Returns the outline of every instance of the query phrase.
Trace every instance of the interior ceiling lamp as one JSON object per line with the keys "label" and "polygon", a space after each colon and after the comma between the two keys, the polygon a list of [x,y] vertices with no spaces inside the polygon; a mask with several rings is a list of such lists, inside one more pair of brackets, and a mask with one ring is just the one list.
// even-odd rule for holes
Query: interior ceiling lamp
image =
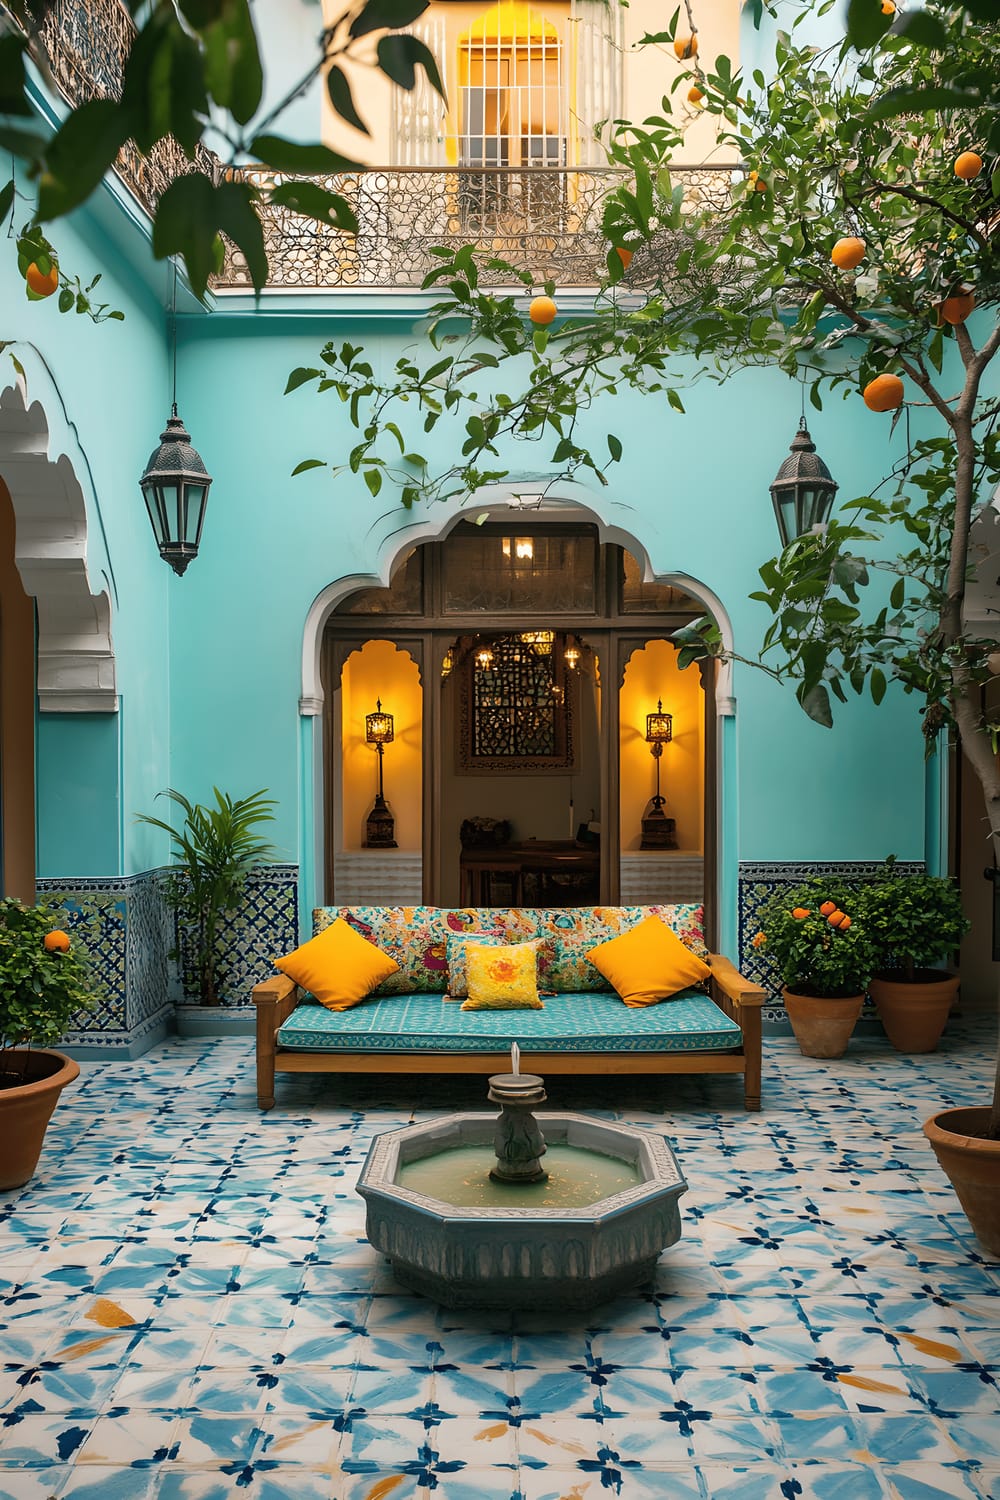
{"label": "interior ceiling lamp", "polygon": [[532,562],[534,557],[534,546],[532,537],[517,537],[503,536],[501,540],[502,544],[502,551],[505,558],[518,562]]}
{"label": "interior ceiling lamp", "polygon": [[484,671],[488,670],[492,667],[494,659],[494,652],[492,646],[488,643],[483,643],[476,648],[475,655],[475,660],[477,668]]}
{"label": "interior ceiling lamp", "polygon": [[376,745],[378,757],[378,789],[375,801],[367,820],[365,846],[371,848],[397,848],[394,836],[394,820],[384,799],[383,786],[383,747],[394,740],[394,720],[391,714],[382,710],[381,702],[378,698],[376,712],[366,715],[366,743]]}
{"label": "interior ceiling lamp", "polygon": [[660,763],[664,745],[672,740],[672,714],[663,711],[662,700],[658,700],[657,710],[647,714],[645,740],[650,746],[656,769],[655,793],[649,804],[641,822],[641,849],[676,849],[675,820],[667,817],[663,810],[666,800],[660,790]]}
{"label": "interior ceiling lamp", "polygon": [[791,445],[789,455],[782,464],[770,488],[782,546],[786,547],[798,537],[823,528],[829,519],[838,485],[833,479],[826,465],[816,452],[803,415],[800,419],[799,429]]}
{"label": "interior ceiling lamp", "polygon": [[140,481],[149,517],[160,554],[180,577],[198,552],[211,479],[178,414],[176,396],[176,269],[175,265],[173,303],[170,320],[172,359],[172,404],[170,417]]}

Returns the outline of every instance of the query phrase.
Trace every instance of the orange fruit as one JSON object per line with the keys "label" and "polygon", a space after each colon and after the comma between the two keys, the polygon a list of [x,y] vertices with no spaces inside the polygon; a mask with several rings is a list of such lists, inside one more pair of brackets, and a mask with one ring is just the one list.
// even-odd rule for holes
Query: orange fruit
{"label": "orange fruit", "polygon": [[904,390],[902,380],[895,374],[881,374],[868,383],[863,391],[863,400],[870,410],[877,412],[884,412],[896,409],[902,405]]}
{"label": "orange fruit", "polygon": [[954,174],[964,181],[972,181],[978,176],[983,167],[983,160],[979,154],[973,151],[967,151],[960,154],[954,162]]}
{"label": "orange fruit", "polygon": [[835,927],[839,927],[844,919],[845,914],[836,908],[827,918],[830,925]]}
{"label": "orange fruit", "polygon": [[679,60],[685,60],[694,57],[698,50],[698,41],[695,35],[676,37],[673,44],[675,54]]}
{"label": "orange fruit", "polygon": [[807,917],[811,914],[809,909],[797,907],[792,910],[792,917],[800,920]]}
{"label": "orange fruit", "polygon": [[953,326],[961,324],[969,317],[975,306],[975,295],[973,289],[969,289],[954,293],[938,305],[939,323],[941,319]]}
{"label": "orange fruit", "polygon": [[43,940],[44,949],[49,952],[67,952],[70,947],[70,938],[65,931],[57,929],[46,934]]}
{"label": "orange fruit", "polygon": [[819,909],[822,915],[828,917],[837,910],[836,904],[833,902],[828,900],[821,905]]}
{"label": "orange fruit", "polygon": [[882,0],[881,9],[881,13],[885,16],[893,16],[896,12],[896,6],[893,0]]}
{"label": "orange fruit", "polygon": [[768,188],[768,181],[758,175],[754,177],[753,185],[756,192],[766,192]]}
{"label": "orange fruit", "polygon": [[696,84],[690,87],[686,96],[689,103],[696,105],[705,98],[705,92]]}
{"label": "orange fruit", "polygon": [[866,242],[858,237],[845,237],[838,240],[833,247],[831,253],[831,259],[835,266],[844,270],[851,270],[858,266],[864,258],[867,250]]}
{"label": "orange fruit", "polygon": [[622,247],[615,247],[616,252],[620,259],[624,269],[628,269],[632,261],[634,252],[628,248]]}
{"label": "orange fruit", "polygon": [[849,915],[843,913],[839,926],[839,931],[846,931],[852,924],[852,920]]}
{"label": "orange fruit", "polygon": [[558,311],[556,303],[547,296],[538,296],[531,301],[529,308],[529,319],[538,326],[546,326],[552,323],[556,316]]}
{"label": "orange fruit", "polygon": [[759,931],[754,936],[751,941],[753,948],[759,948],[766,944],[766,936],[763,932]]}
{"label": "orange fruit", "polygon": [[58,289],[59,277],[58,267],[52,262],[49,272],[43,273],[36,262],[32,260],[25,273],[25,279],[28,286],[40,297],[46,297],[51,295]]}

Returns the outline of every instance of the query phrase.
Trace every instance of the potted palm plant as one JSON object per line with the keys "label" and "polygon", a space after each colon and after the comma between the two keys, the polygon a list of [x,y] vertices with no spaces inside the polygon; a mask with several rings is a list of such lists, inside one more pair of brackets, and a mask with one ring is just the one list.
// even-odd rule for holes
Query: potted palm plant
{"label": "potted palm plant", "polygon": [[963,910],[960,891],[953,879],[920,873],[899,873],[894,857],[890,855],[880,876],[860,889],[856,898],[877,949],[878,965],[868,988],[892,1047],[909,1054],[935,1050],[958,989],[959,976],[937,967],[943,957],[954,952],[970,925]]}
{"label": "potted palm plant", "polygon": [[800,1049],[805,1056],[833,1058],[843,1055],[863,1004],[867,983],[875,963],[875,947],[847,887],[818,877],[773,897],[762,910],[760,930],[752,942],[765,950],[780,974],[785,1007]]}
{"label": "potted palm plant", "polygon": [[64,914],[44,903],[28,907],[14,898],[0,898],[0,1192],[24,1185],[35,1172],[47,1126],[63,1088],[79,1077],[78,1063],[52,1049],[66,1031],[73,1017],[93,1004],[96,995],[85,955],[58,924]]}
{"label": "potted palm plant", "polygon": [[271,845],[255,831],[260,823],[273,821],[274,800],[266,797],[263,789],[238,800],[214,787],[215,806],[196,804],[171,787],[162,793],[179,807],[185,816],[180,830],[153,815],[139,814],[138,820],[166,831],[171,837],[174,862],[167,884],[166,898],[176,912],[181,933],[174,956],[180,958],[182,941],[187,943],[196,977],[200,1005],[217,1005],[217,949],[221,917],[237,907],[248,872],[274,852]]}

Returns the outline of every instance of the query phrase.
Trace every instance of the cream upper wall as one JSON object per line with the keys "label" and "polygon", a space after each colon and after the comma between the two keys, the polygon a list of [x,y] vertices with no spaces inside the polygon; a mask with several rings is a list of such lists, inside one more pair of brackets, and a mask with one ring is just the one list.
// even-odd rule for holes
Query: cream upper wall
{"label": "cream upper wall", "polygon": [[[650,0],[636,0],[621,9],[623,117],[636,120],[661,112],[661,103],[677,76],[687,65],[678,62],[670,45],[639,47],[641,36],[664,28],[665,10]],[[352,85],[355,104],[371,130],[368,137],[348,125],[335,114],[323,90],[321,136],[330,147],[370,166],[384,166],[396,160],[393,138],[394,86],[372,67],[361,61],[341,64]],[[449,96],[449,110],[444,129],[453,136],[457,131],[457,40],[489,6],[477,0],[434,0],[416,27],[440,25],[446,34],[445,57],[438,60]],[[735,69],[738,64],[740,0],[694,0],[700,57],[709,68],[720,53],[729,57]],[[683,105],[686,85],[673,96],[688,120],[683,161],[692,163],[729,158],[715,151],[714,119]],[[570,6],[541,0],[531,8],[566,34]],[[336,0],[323,0],[324,24],[330,26],[342,11]],[[374,60],[379,33],[366,40],[365,59]]]}

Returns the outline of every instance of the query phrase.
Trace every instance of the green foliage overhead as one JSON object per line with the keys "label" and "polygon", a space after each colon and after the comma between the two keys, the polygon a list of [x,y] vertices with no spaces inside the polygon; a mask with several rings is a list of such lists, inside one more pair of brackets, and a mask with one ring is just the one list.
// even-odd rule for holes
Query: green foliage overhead
{"label": "green foliage overhead", "polygon": [[[240,166],[264,166],[279,175],[337,173],[361,167],[317,142],[301,144],[283,139],[273,128],[287,107],[324,72],[330,106],[354,128],[367,131],[338,59],[362,60],[403,89],[414,89],[419,68],[443,97],[444,89],[434,57],[418,38],[399,32],[424,13],[430,0],[352,0],[322,32],[314,55],[303,60],[303,72],[288,93],[269,108],[263,102],[264,69],[249,0],[129,0],[138,28],[125,63],[121,98],[93,98],[70,109],[56,130],[42,128],[30,102],[26,57],[48,72],[39,32],[50,6],[47,0],[10,0],[0,29],[0,147],[23,162],[32,192],[16,189],[35,231],[86,203],[129,140],[147,154],[167,138],[180,145],[192,169],[161,196],[153,211],[153,246],[156,257],[179,256],[195,295],[203,298],[218,261],[220,233],[226,235],[244,256],[257,291],[267,283],[268,267],[259,210],[268,201],[352,234],[357,229],[353,213],[342,195],[307,183],[252,187],[237,180]],[[222,142],[222,168],[236,170],[228,179],[203,153],[204,138],[210,127],[214,146]],[[66,308],[91,313],[88,305],[76,298]],[[385,32],[372,50],[370,34]],[[2,193],[15,196],[14,177]]]}
{"label": "green foliage overhead", "polygon": [[220,918],[236,909],[249,871],[273,853],[272,846],[256,832],[260,824],[273,821],[274,800],[266,797],[264,789],[237,800],[213,787],[215,806],[195,804],[172,787],[159,794],[171,800],[185,816],[180,830],[156,816],[141,814],[137,820],[166,831],[171,836],[173,865],[166,894],[192,944],[198,976],[200,1001],[204,1004],[217,1004],[216,949]]}
{"label": "green foliage overhead", "polygon": [[45,949],[46,936],[68,925],[65,912],[43,902],[29,907],[13,897],[0,898],[0,1070],[4,1068],[3,1055],[7,1048],[33,1045],[48,1047],[55,1045],[69,1028],[74,1017],[93,1006],[98,992],[84,951],[77,940],[70,940],[65,951]]}

